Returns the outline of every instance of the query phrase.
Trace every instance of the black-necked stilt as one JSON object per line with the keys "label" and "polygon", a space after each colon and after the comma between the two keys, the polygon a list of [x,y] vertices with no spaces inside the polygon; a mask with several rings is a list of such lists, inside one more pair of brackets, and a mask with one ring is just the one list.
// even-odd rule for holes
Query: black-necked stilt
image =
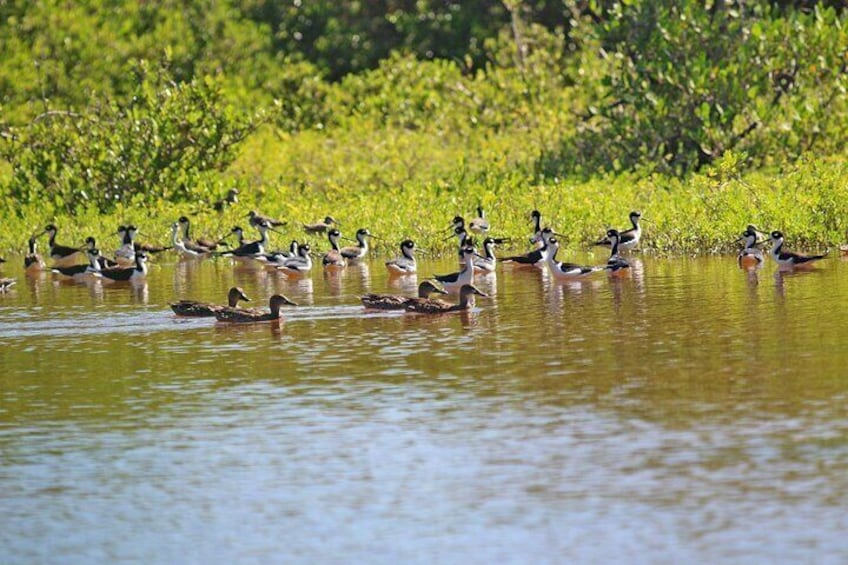
{"label": "black-necked stilt", "polygon": [[484,211],[482,206],[478,206],[477,209],[478,216],[470,221],[469,226],[469,230],[475,233],[480,234],[485,234],[489,232],[490,226],[489,222],[485,217]]}
{"label": "black-necked stilt", "polygon": [[89,259],[89,263],[63,267],[53,266],[52,271],[53,273],[78,280],[100,277],[102,273],[98,259],[100,255],[99,249],[87,249],[87,254]]}
{"label": "black-necked stilt", "polygon": [[140,233],[139,228],[131,224],[126,227],[126,235],[132,243],[133,247],[135,253],[142,252],[148,254],[157,254],[171,249],[171,246],[164,246],[142,243],[137,242],[136,238]]}
{"label": "black-necked stilt", "polygon": [[312,269],[313,263],[311,255],[311,246],[307,243],[298,246],[296,257],[292,257],[284,261],[277,269],[291,275],[301,275],[307,273]]}
{"label": "black-necked stilt", "polygon": [[416,298],[399,295],[391,295],[369,294],[360,297],[363,306],[368,309],[393,310],[398,310],[405,309],[410,302],[417,300],[429,300],[429,296],[434,293],[443,294],[449,294],[444,290],[431,281],[425,279],[418,287],[418,293]]}
{"label": "black-necked stilt", "polygon": [[285,251],[274,251],[258,256],[257,259],[265,263],[270,268],[276,268],[281,266],[288,260],[298,257],[298,250],[300,245],[297,240],[292,240],[289,245],[289,249]]}
{"label": "black-necked stilt", "polygon": [[526,254],[501,258],[499,261],[512,264],[519,267],[544,267],[544,263],[547,257],[549,239],[554,236],[554,232],[549,226],[540,230],[536,237],[531,238],[531,242],[535,243],[540,246],[536,249]]}
{"label": "black-necked stilt", "polygon": [[272,227],[278,227],[286,225],[287,222],[275,219],[265,215],[260,214],[257,210],[252,210],[246,215],[249,219],[249,224],[254,227],[257,227],[264,222],[265,223]]}
{"label": "black-necked stilt", "polygon": [[12,286],[16,284],[16,280],[12,278],[0,278],[0,293],[6,293]]}
{"label": "black-necked stilt", "polygon": [[[632,211],[629,215],[632,227],[626,230],[619,232],[619,246],[622,251],[635,248],[639,243],[641,238],[642,232],[640,225],[641,213],[637,211]],[[596,242],[593,245],[606,246],[611,246],[611,242],[608,236]]]}
{"label": "black-necked stilt", "polygon": [[[171,309],[179,316],[192,317],[212,317],[225,306],[189,300],[181,300],[178,302],[170,304]],[[228,307],[232,308],[236,308],[239,301],[251,301],[240,287],[231,287],[228,293]]]}
{"label": "black-necked stilt", "polygon": [[625,277],[630,275],[630,263],[619,255],[620,243],[620,235],[618,231],[614,229],[607,230],[607,239],[609,239],[611,247],[611,254],[604,269],[612,277]]}
{"label": "black-necked stilt", "polygon": [[772,246],[770,254],[780,268],[785,269],[806,268],[811,267],[813,262],[825,258],[828,253],[817,255],[803,255],[791,252],[786,252],[782,250],[784,242],[784,235],[779,231],[773,231],[770,236]]}
{"label": "black-necked stilt", "polygon": [[538,210],[533,210],[530,214],[530,218],[534,228],[533,234],[530,239],[530,244],[536,244],[540,248],[544,246],[542,239],[541,214]]}
{"label": "black-necked stilt", "polygon": [[474,267],[478,272],[489,273],[496,271],[496,264],[497,260],[494,251],[495,246],[504,242],[504,239],[488,237],[482,243],[484,255],[475,256]]}
{"label": "black-necked stilt", "polygon": [[453,235],[445,238],[445,242],[452,237],[456,237],[458,241],[458,255],[462,260],[464,247],[473,246],[473,238],[469,236],[464,226],[460,225],[453,228]]}
{"label": "black-necked stilt", "polygon": [[330,229],[328,232],[328,240],[332,248],[322,257],[322,264],[327,268],[343,268],[347,265],[347,261],[341,254],[339,245],[339,241],[341,238],[341,233],[336,229]]}
{"label": "black-necked stilt", "polygon": [[465,219],[461,216],[457,215],[452,220],[448,231],[452,231],[456,234],[456,230],[460,228],[465,229]]}
{"label": "black-necked stilt", "polygon": [[173,249],[183,257],[194,258],[199,258],[207,256],[211,254],[211,250],[195,245],[182,239],[179,234],[180,230],[180,226],[179,222],[174,222],[171,227],[172,232],[171,241]]}
{"label": "black-necked stilt", "polygon": [[269,298],[269,306],[270,312],[265,312],[257,309],[223,308],[215,312],[216,319],[220,322],[244,324],[249,323],[270,322],[281,320],[281,306],[288,305],[296,306],[297,304],[283,295],[275,294]]}
{"label": "black-necked stilt", "polygon": [[463,269],[458,272],[445,275],[435,275],[433,278],[444,286],[448,292],[456,292],[464,285],[471,285],[474,281],[474,259],[477,254],[475,250],[471,247],[466,247],[463,251],[463,258],[465,262]]}
{"label": "black-necked stilt", "polygon": [[328,215],[321,221],[311,224],[302,224],[305,232],[311,234],[325,233],[333,226],[341,226],[341,224],[331,216]]}
{"label": "black-necked stilt", "polygon": [[94,237],[88,236],[85,241],[87,250],[89,251],[93,250],[97,250],[98,256],[97,258],[100,269],[114,268],[120,266],[116,261],[113,261],[102,255],[97,248],[96,241]]}
{"label": "black-necked stilt", "polygon": [[147,276],[148,269],[147,264],[147,255],[140,251],[135,254],[135,265],[132,267],[106,269],[100,271],[103,277],[108,280],[118,282],[142,280]]}
{"label": "black-necked stilt", "polygon": [[357,246],[348,246],[340,249],[340,254],[350,263],[354,263],[365,257],[368,251],[368,238],[380,239],[370,233],[368,229],[362,228],[356,231],[356,236]]}
{"label": "black-necked stilt", "polygon": [[414,300],[409,302],[405,308],[407,312],[411,312],[427,314],[440,314],[467,310],[474,306],[474,295],[485,297],[489,296],[469,283],[462,286],[459,291],[459,302],[456,304],[451,304],[438,300]]}
{"label": "black-necked stilt", "polygon": [[191,237],[191,222],[187,216],[182,216],[177,220],[183,231],[181,239],[184,245],[188,250],[196,252],[200,255],[210,253],[208,252],[216,251],[219,245],[227,245],[225,240],[226,238],[215,240],[205,237],[201,237],[193,240]]}
{"label": "black-necked stilt", "polygon": [[37,252],[37,240],[35,236],[31,236],[28,241],[28,252],[24,258],[24,265],[26,273],[35,273],[44,270],[46,266],[45,263],[41,257]]}
{"label": "black-necked stilt", "polygon": [[556,261],[556,256],[559,249],[559,244],[556,238],[552,237],[548,241],[547,263],[551,273],[556,279],[568,280],[572,280],[584,278],[594,273],[604,270],[604,267],[588,266],[581,265]]}
{"label": "black-necked stilt", "polygon": [[59,229],[53,224],[48,224],[45,228],[42,234],[49,234],[49,256],[55,266],[70,266],[84,258],[83,249],[62,245],[56,243],[56,236]]}
{"label": "black-necked stilt", "polygon": [[237,188],[231,188],[223,198],[217,201],[213,205],[213,209],[218,212],[222,212],[229,206],[238,202],[238,198],[239,192]]}
{"label": "black-necked stilt", "polygon": [[[275,231],[266,223],[260,223],[257,227],[260,233],[260,239],[254,241],[243,243],[234,249],[225,251],[219,253],[220,256],[230,256],[239,259],[254,259],[259,256],[264,254],[265,248],[269,241],[268,236],[268,231]],[[232,229],[236,233],[237,227]],[[238,228],[239,233],[242,230]]]}
{"label": "black-necked stilt", "polygon": [[744,241],[743,247],[740,251],[737,258],[739,266],[743,268],[755,267],[761,265],[764,260],[764,256],[763,251],[758,247],[762,242],[758,241],[759,236],[759,232],[754,225],[748,225],[743,233],[736,241]]}
{"label": "black-necked stilt", "polygon": [[397,257],[385,262],[386,267],[391,274],[402,275],[417,273],[417,262],[414,254],[416,246],[413,240],[407,239],[400,243],[401,256]]}
{"label": "black-necked stilt", "polygon": [[120,247],[116,250],[114,255],[117,262],[124,266],[131,266],[135,264],[135,245],[127,227],[127,226],[122,225],[117,228],[116,233],[119,237],[121,241]]}

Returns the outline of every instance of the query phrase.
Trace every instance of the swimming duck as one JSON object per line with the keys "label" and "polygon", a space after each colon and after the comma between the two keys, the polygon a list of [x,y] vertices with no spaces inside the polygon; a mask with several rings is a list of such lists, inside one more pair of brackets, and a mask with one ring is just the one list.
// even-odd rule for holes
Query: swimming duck
{"label": "swimming duck", "polygon": [[[629,250],[635,248],[639,243],[641,238],[642,232],[641,228],[639,224],[641,217],[641,213],[637,211],[633,211],[628,215],[633,227],[619,232],[619,246],[620,250]],[[603,246],[612,246],[608,236],[604,238],[595,242],[594,245]]]}
{"label": "swimming duck", "polygon": [[[193,317],[213,317],[215,313],[225,308],[225,306],[189,300],[181,300],[177,302],[169,305],[175,313],[180,316]],[[228,308],[236,308],[239,301],[251,301],[240,287],[232,287],[228,293]]]}
{"label": "swimming duck", "polygon": [[828,253],[817,255],[803,255],[796,253],[783,251],[784,237],[780,231],[773,231],[770,236],[772,244],[771,255],[780,268],[785,270],[800,268],[807,268],[812,267],[812,262],[825,258]]}
{"label": "swimming duck", "polygon": [[140,280],[146,277],[148,272],[147,261],[147,257],[146,253],[140,251],[135,254],[135,265],[132,267],[120,267],[108,269],[104,269],[100,271],[101,275],[106,279],[117,282],[132,281]]}
{"label": "swimming duck", "polygon": [[82,249],[63,245],[56,243],[56,236],[58,232],[58,228],[53,224],[48,224],[45,228],[42,234],[49,234],[49,256],[55,266],[72,266],[84,257]]}
{"label": "swimming duck", "polygon": [[410,301],[406,306],[406,311],[427,314],[440,314],[467,310],[474,306],[474,295],[485,297],[489,296],[484,293],[471,284],[465,284],[460,289],[458,304],[451,304],[438,300],[426,300]]}
{"label": "swimming duck", "polygon": [[311,224],[302,224],[305,232],[311,234],[326,233],[333,225],[340,226],[342,225],[332,217],[328,215],[321,221]]}
{"label": "swimming duck", "polygon": [[294,306],[298,305],[282,295],[276,294],[270,297],[269,305],[270,312],[266,312],[256,309],[249,309],[233,308],[227,307],[215,312],[215,317],[219,322],[236,323],[242,324],[275,321],[281,319],[281,314],[280,310],[283,305],[290,305]]}
{"label": "swimming duck", "polygon": [[37,241],[35,236],[31,236],[28,241],[28,252],[24,259],[24,265],[26,273],[35,273],[44,270],[46,266],[45,263],[41,257],[37,252]]}
{"label": "swimming duck", "polygon": [[439,287],[431,281],[425,280],[419,285],[417,298],[408,297],[400,295],[391,295],[369,294],[360,297],[363,306],[368,309],[393,310],[398,310],[405,309],[410,302],[417,300],[429,300],[429,296],[434,293],[443,294],[448,294],[445,290]]}
{"label": "swimming duck", "polygon": [[397,257],[385,262],[386,267],[391,274],[398,275],[415,274],[417,270],[417,262],[414,253],[416,247],[413,240],[407,239],[400,243],[401,256]]}
{"label": "swimming duck", "polygon": [[369,232],[368,228],[362,228],[356,231],[356,235],[357,245],[344,247],[339,250],[340,254],[350,263],[355,263],[364,258],[367,254],[369,248],[368,243],[368,238],[380,239]]}

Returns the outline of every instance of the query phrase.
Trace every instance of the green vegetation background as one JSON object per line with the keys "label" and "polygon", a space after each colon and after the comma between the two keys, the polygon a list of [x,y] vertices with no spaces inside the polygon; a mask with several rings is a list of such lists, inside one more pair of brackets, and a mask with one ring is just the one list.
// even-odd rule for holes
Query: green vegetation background
{"label": "green vegetation background", "polygon": [[[26,238],[49,222],[60,224],[63,243],[80,242],[87,234],[109,239],[119,223],[140,224],[149,239],[167,240],[168,226],[180,215],[191,214],[202,232],[223,234],[253,208],[290,220],[287,236],[299,237],[298,223],[333,214],[351,230],[363,225],[393,241],[408,237],[433,250],[449,248],[440,231],[456,213],[471,215],[480,203],[501,235],[521,236],[529,232],[528,212],[537,207],[573,247],[591,241],[610,225],[623,226],[630,209],[640,209],[648,221],[645,247],[665,252],[725,251],[747,223],[784,231],[796,246],[831,245],[844,241],[848,222],[848,171],[845,161],[848,126],[848,34],[844,2],[618,1],[493,1],[407,0],[278,2],[270,0],[116,1],[0,0],[0,250],[22,252]],[[239,190],[240,201],[219,214],[211,205],[233,187]]]}

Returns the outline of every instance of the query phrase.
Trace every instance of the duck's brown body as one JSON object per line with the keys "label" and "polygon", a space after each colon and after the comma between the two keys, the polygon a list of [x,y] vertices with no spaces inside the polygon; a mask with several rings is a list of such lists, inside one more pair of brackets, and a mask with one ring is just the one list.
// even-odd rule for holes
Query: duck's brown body
{"label": "duck's brown body", "polygon": [[364,307],[369,309],[392,310],[404,310],[410,302],[420,299],[428,300],[431,293],[447,294],[448,293],[429,281],[424,281],[419,285],[417,298],[403,296],[401,295],[389,295],[369,294],[361,297],[361,301]]}
{"label": "duck's brown body", "polygon": [[200,301],[183,300],[170,304],[171,309],[179,316],[192,317],[214,317],[216,313],[226,308],[236,308],[239,300],[250,301],[241,288],[237,287],[232,287],[228,294],[228,306],[199,302]]}
{"label": "duck's brown body", "polygon": [[466,284],[461,287],[459,302],[456,304],[451,304],[440,300],[426,299],[412,299],[406,306],[406,311],[425,314],[441,314],[469,310],[473,305],[473,296],[477,295],[485,297],[489,296],[470,284]]}
{"label": "duck's brown body", "polygon": [[220,322],[245,324],[276,321],[281,319],[280,307],[285,304],[292,305],[297,305],[283,295],[272,295],[269,301],[270,312],[266,312],[258,309],[224,308],[215,312],[216,319]]}

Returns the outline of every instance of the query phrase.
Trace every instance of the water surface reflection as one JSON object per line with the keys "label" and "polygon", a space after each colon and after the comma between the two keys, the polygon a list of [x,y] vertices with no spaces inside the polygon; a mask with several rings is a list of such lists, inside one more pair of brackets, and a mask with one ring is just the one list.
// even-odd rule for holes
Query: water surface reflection
{"label": "water surface reflection", "polygon": [[[848,262],[830,261],[811,275],[775,275],[769,264],[757,271],[740,270],[733,259],[643,259],[630,279],[558,283],[542,271],[505,269],[478,282],[488,294],[470,314],[432,317],[362,310],[356,297],[367,292],[413,292],[424,276],[389,278],[380,262],[302,279],[222,261],[163,263],[143,285],[55,284],[50,277],[20,278],[15,291],[0,298],[0,503],[5,516],[0,549],[9,562],[124,560],[152,562],[245,560],[410,562],[577,561],[714,561],[841,562],[848,559],[846,504],[848,500],[848,335],[842,306],[848,297]],[[219,302],[231,285],[241,285],[258,306],[280,291],[300,304],[279,324],[229,328],[209,320],[175,319],[166,304],[180,297]],[[421,264],[422,274],[455,270],[454,258]]]}

